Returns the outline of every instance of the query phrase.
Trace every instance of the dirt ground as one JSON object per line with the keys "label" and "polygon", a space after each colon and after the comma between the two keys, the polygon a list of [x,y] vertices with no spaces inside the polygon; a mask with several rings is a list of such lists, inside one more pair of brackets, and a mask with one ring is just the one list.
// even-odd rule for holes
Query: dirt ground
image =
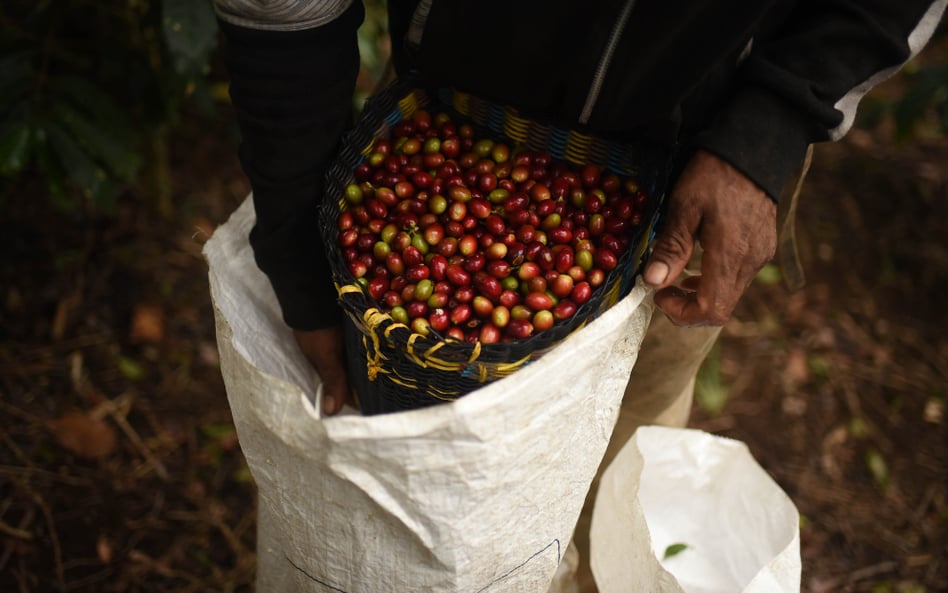
{"label": "dirt ground", "polygon": [[[34,187],[23,187],[0,217],[0,536],[0,592],[245,592],[253,588],[255,536],[254,489],[234,432],[219,369],[201,244],[247,194],[222,112],[220,126],[182,136],[174,147],[174,215],[164,216],[142,195],[124,195],[115,218],[93,223],[51,212]],[[839,144],[820,147],[801,199],[798,238],[807,285],[790,293],[770,273],[752,286],[702,372],[693,426],[742,440],[800,509],[804,592],[948,593],[948,431],[944,412],[948,391],[948,313],[948,140],[934,138],[899,145],[885,132],[856,131]]]}

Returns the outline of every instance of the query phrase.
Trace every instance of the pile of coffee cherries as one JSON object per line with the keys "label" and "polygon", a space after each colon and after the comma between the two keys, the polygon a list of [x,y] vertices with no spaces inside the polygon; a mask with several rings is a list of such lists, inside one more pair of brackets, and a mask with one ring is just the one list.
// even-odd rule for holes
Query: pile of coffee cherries
{"label": "pile of coffee cherries", "polygon": [[486,344],[524,339],[574,315],[604,281],[629,245],[630,233],[642,220],[649,198],[632,178],[622,177],[595,165],[575,166],[554,159],[546,151],[512,151],[509,145],[476,136],[472,125],[454,122],[447,114],[419,110],[392,128],[390,137],[377,139],[366,159],[355,168],[354,181],[345,188],[345,207],[337,219],[339,250],[351,274],[384,311],[419,334]]}

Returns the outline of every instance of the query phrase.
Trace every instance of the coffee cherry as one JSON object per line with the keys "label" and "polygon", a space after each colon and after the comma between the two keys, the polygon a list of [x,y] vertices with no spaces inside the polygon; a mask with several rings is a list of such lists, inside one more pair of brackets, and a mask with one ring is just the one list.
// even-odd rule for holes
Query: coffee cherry
{"label": "coffee cherry", "polygon": [[450,115],[418,109],[407,119],[392,126],[392,137],[377,139],[367,157],[353,171],[353,181],[344,187],[342,210],[336,222],[340,256],[357,283],[394,318],[424,336],[433,332],[450,339],[488,343],[528,337],[574,315],[579,306],[589,301],[629,246],[631,230],[641,223],[650,198],[632,178],[624,178],[593,163],[577,167],[541,151],[523,150],[513,155],[508,145],[476,136],[472,125],[452,122]]}

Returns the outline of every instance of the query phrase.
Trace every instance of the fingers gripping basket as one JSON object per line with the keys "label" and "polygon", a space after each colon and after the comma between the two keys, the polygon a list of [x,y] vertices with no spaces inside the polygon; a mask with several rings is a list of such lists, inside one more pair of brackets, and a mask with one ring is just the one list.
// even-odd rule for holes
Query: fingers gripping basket
{"label": "fingers gripping basket", "polygon": [[[517,111],[452,89],[426,89],[406,81],[397,81],[368,101],[355,128],[347,135],[327,176],[325,196],[320,213],[320,226],[342,309],[346,314],[346,343],[350,380],[364,415],[420,408],[458,398],[490,382],[517,371],[622,298],[630,290],[653,235],[669,167],[669,153],[644,146],[614,143],[573,131],[556,128],[520,117]],[[471,123],[478,137],[504,142],[515,148],[549,152],[553,158],[576,165],[595,164],[620,175],[632,176],[650,197],[641,224],[633,229],[630,244],[603,282],[572,316],[528,338],[505,343],[473,344],[441,336],[432,331],[425,337],[389,316],[355,279],[344,262],[337,239],[337,219],[347,207],[344,188],[354,180],[354,169],[371,153],[375,140],[389,136],[393,127],[420,109],[448,113],[453,121]]]}

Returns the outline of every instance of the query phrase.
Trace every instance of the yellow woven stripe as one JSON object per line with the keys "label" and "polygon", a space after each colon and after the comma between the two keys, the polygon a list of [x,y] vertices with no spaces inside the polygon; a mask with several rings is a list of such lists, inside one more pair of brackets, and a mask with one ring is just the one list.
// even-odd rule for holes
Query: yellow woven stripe
{"label": "yellow woven stripe", "polygon": [[414,342],[420,338],[424,338],[420,334],[412,333],[409,337],[406,346],[408,355],[421,367],[426,368],[427,364],[417,354],[414,349]]}
{"label": "yellow woven stripe", "polygon": [[375,381],[379,372],[386,374],[389,372],[381,365],[381,356],[377,348],[377,340],[375,334],[370,334],[373,343],[376,347],[374,354],[370,349],[367,336],[363,335],[363,344],[366,354],[366,360],[367,376],[370,381]]}
{"label": "yellow woven stripe", "polygon": [[398,384],[411,389],[418,389],[417,379],[413,377],[407,377],[399,373],[397,369],[393,368],[392,373],[389,377],[389,379]]}
{"label": "yellow woven stripe", "polygon": [[528,135],[529,125],[528,121],[520,117],[514,108],[506,107],[505,112],[504,133],[511,138],[520,143],[524,142]]}
{"label": "yellow woven stripe", "polygon": [[434,354],[444,346],[446,342],[438,342],[422,354],[427,363],[427,365],[433,368],[444,371],[457,372],[461,370],[465,365],[456,361],[451,361],[435,357]]}
{"label": "yellow woven stripe", "polygon": [[452,372],[460,372],[464,367],[461,363],[448,361],[436,358],[429,358],[427,361],[427,365],[432,368],[443,371]]}
{"label": "yellow woven stripe", "polygon": [[348,284],[340,287],[337,283],[336,288],[337,292],[340,297],[350,293],[363,293],[362,287],[357,284]]}
{"label": "yellow woven stripe", "polygon": [[445,397],[456,396],[460,395],[461,392],[454,390],[446,390],[440,389],[430,384],[427,391],[432,394],[438,394]]}
{"label": "yellow woven stripe", "polygon": [[382,323],[391,320],[391,316],[376,308],[369,308],[364,312],[363,316],[366,326],[374,333]]}
{"label": "yellow woven stripe", "polygon": [[398,101],[399,108],[402,113],[404,118],[407,118],[411,117],[418,107],[417,97],[413,91]]}
{"label": "yellow woven stripe", "polygon": [[592,140],[590,136],[578,132],[574,130],[569,133],[565,154],[566,158],[575,164],[581,164],[585,163],[588,157],[588,150]]}
{"label": "yellow woven stripe", "polygon": [[383,334],[386,339],[391,339],[390,334],[396,329],[403,328],[407,330],[410,328],[404,324],[395,322],[385,328]]}
{"label": "yellow woven stripe", "polygon": [[430,396],[441,401],[451,402],[456,401],[460,397],[460,393],[448,394],[438,393],[430,389],[425,392]]}
{"label": "yellow woven stripe", "polygon": [[389,376],[388,379],[392,382],[406,388],[411,389],[417,389],[417,385],[413,383],[409,383],[401,380],[395,376]]}
{"label": "yellow woven stripe", "polygon": [[374,138],[362,149],[361,154],[365,157],[367,157],[374,152],[375,147],[377,139],[378,138]]}
{"label": "yellow woven stripe", "polygon": [[494,366],[494,371],[497,376],[506,376],[516,371],[528,361],[530,360],[530,354],[519,360],[506,363],[499,363]]}
{"label": "yellow woven stripe", "polygon": [[481,345],[480,341],[475,341],[473,349],[471,355],[467,361],[469,364],[474,362],[479,356],[481,352]]}
{"label": "yellow woven stripe", "polygon": [[434,354],[444,346],[444,342],[437,342],[430,348],[423,353],[424,358],[428,358]]}
{"label": "yellow woven stripe", "polygon": [[470,95],[459,91],[453,91],[452,104],[457,111],[463,115],[469,116],[470,112]]}

